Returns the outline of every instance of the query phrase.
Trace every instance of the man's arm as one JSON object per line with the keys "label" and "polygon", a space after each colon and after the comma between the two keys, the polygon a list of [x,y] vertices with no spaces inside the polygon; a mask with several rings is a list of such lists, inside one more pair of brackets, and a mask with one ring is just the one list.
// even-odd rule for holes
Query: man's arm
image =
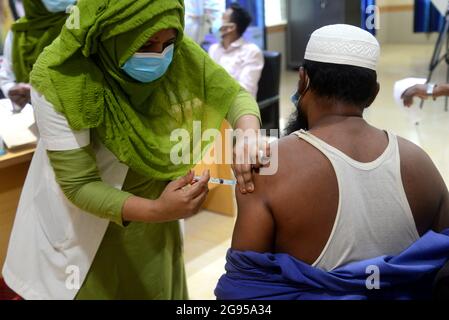
{"label": "man's arm", "polygon": [[243,251],[250,251],[262,253],[273,252],[275,248],[275,223],[267,202],[267,198],[264,194],[267,190],[265,181],[268,177],[255,176],[256,189],[254,193],[244,195],[236,189],[238,209],[238,215],[236,224],[234,230],[232,245],[232,250]]}
{"label": "man's arm", "polygon": [[437,218],[433,227],[433,231],[434,230],[438,232],[441,232],[449,228],[449,194],[446,187],[446,191],[443,196],[441,201],[439,214]]}
{"label": "man's arm", "polygon": [[430,157],[422,149],[411,142],[399,137],[399,142],[401,161],[401,169],[402,179],[407,198],[414,216],[415,221],[419,234],[423,235],[430,229],[439,232],[449,228],[449,197],[447,188],[445,182],[437,168]]}

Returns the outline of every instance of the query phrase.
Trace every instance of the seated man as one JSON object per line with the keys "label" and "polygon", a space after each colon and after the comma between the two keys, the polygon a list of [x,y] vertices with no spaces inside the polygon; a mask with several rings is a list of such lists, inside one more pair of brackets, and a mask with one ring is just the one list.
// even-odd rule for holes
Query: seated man
{"label": "seated man", "polygon": [[227,274],[220,279],[216,292],[218,299],[406,299],[430,298],[433,281],[437,273],[449,259],[449,230],[438,234],[449,227],[449,197],[447,188],[441,176],[429,157],[417,146],[391,133],[370,126],[363,118],[363,111],[372,104],[379,91],[376,69],[380,48],[376,39],[366,31],[349,25],[331,25],[318,30],[312,35],[306,51],[304,65],[300,68],[298,91],[294,98],[298,113],[290,128],[291,135],[278,142],[279,170],[274,176],[255,176],[255,193],[243,195],[237,191],[239,213],[234,232],[232,247],[227,256]]}
{"label": "seated man", "polygon": [[248,12],[236,3],[233,3],[223,16],[222,25],[219,31],[219,35],[221,42],[212,46],[209,50],[209,54],[213,60],[223,67],[226,71],[238,81],[240,85],[255,97],[257,97],[258,85],[264,65],[264,59],[263,52],[259,49],[257,45],[246,42],[242,37],[251,23],[251,17]]}

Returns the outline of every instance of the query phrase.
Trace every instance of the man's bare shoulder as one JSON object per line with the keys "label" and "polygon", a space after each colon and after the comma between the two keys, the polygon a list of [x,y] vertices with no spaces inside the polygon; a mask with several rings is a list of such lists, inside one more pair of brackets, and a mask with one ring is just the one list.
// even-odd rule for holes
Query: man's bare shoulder
{"label": "man's bare shoulder", "polygon": [[298,182],[306,179],[310,184],[310,176],[323,169],[323,162],[329,162],[315,147],[294,135],[290,135],[283,138],[271,144],[271,151],[277,155],[272,156],[272,161],[277,161],[275,173],[267,175],[260,174],[256,175],[255,180],[256,188],[260,187],[267,190],[273,190],[277,184],[284,184],[293,177]]}
{"label": "man's bare shoulder", "polygon": [[418,145],[404,138],[398,136],[398,142],[401,160],[401,165],[403,173],[406,173],[412,175],[420,175],[424,178],[430,174],[435,175],[439,175],[438,171],[429,155]]}
{"label": "man's bare shoulder", "polygon": [[[322,173],[326,170],[325,165],[326,158],[317,150],[312,146],[303,140],[293,135],[283,138],[271,144],[271,148],[272,156],[270,165],[278,169],[270,174],[264,174],[262,171],[254,175],[255,190],[253,193],[241,194],[237,188],[236,192],[237,202],[239,209],[239,214],[245,214],[245,210],[241,210],[248,206],[253,207],[263,206],[271,209],[284,199],[296,195],[295,201],[299,195],[311,198],[313,193],[317,191],[317,186],[322,185],[322,180],[328,178]],[[273,161],[277,162],[275,165]]]}

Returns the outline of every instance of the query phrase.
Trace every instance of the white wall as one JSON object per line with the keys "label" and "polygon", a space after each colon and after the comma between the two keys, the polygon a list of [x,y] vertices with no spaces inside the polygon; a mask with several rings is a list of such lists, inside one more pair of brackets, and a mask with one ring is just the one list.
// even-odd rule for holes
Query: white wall
{"label": "white wall", "polygon": [[[378,30],[377,36],[381,44],[428,44],[432,45],[436,42],[438,34],[434,33],[430,34],[421,33],[417,34],[413,32],[414,14],[413,10],[414,0],[378,0],[377,3],[381,10],[380,21],[380,30]],[[267,46],[269,50],[281,52],[283,56],[283,68],[286,64],[286,37],[285,30],[279,29],[267,33]]]}
{"label": "white wall", "polygon": [[377,0],[377,2],[376,2],[378,6],[385,6],[402,5],[407,5],[414,4],[414,0]]}
{"label": "white wall", "polygon": [[413,7],[414,3],[414,0],[378,0],[377,3],[380,8],[381,14],[380,25],[380,29],[378,32],[378,38],[381,43],[386,44],[432,44],[436,42],[437,34],[413,33],[414,15]]}
{"label": "white wall", "polygon": [[282,70],[285,70],[286,66],[286,56],[287,52],[286,43],[286,34],[285,30],[280,29],[278,30],[272,31],[267,33],[267,49],[270,51],[276,51],[281,53],[282,55]]}

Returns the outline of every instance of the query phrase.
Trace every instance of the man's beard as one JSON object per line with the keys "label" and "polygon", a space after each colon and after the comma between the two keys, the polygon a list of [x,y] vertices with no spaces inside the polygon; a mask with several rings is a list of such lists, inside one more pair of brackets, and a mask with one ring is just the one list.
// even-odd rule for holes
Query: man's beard
{"label": "man's beard", "polygon": [[303,110],[300,106],[295,113],[291,115],[287,126],[285,130],[285,134],[288,135],[300,130],[309,130],[309,125],[306,116],[302,110]]}

